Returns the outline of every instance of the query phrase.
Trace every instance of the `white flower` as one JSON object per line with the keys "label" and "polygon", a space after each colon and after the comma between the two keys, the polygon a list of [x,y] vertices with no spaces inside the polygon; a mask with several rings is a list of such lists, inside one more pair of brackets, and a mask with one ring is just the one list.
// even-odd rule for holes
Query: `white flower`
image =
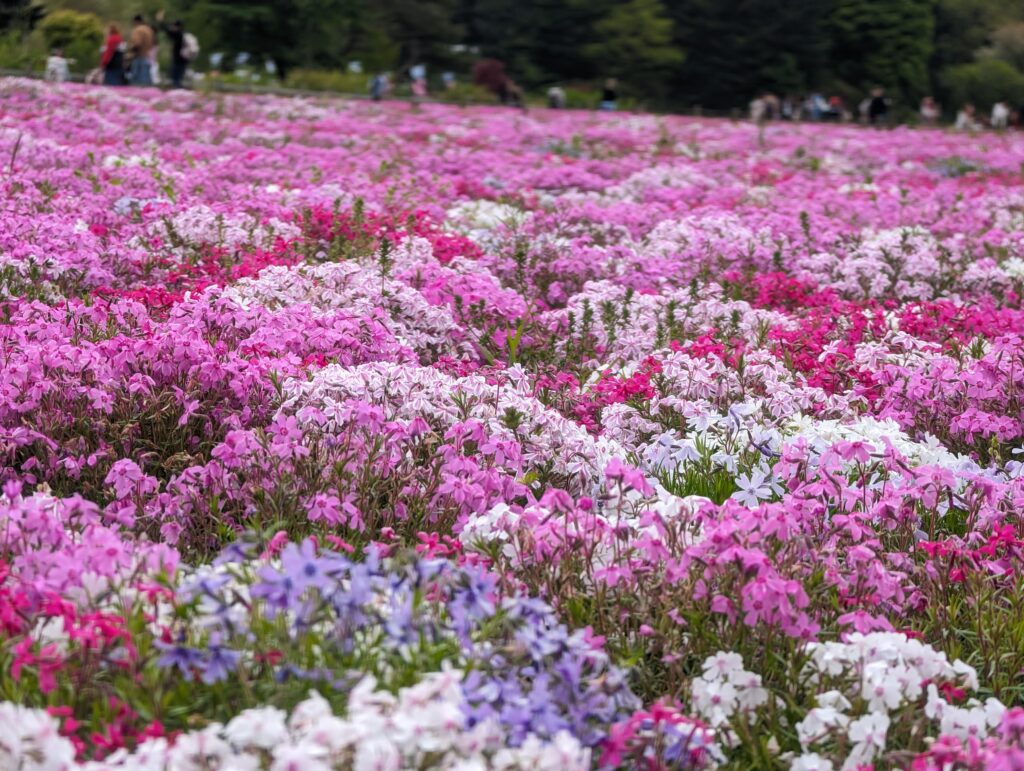
{"label": "white flower", "polygon": [[759,468],[752,471],[749,476],[739,475],[735,481],[738,490],[732,494],[731,498],[745,506],[752,508],[757,506],[761,500],[765,500],[771,498],[773,494],[779,494],[781,490],[775,482],[769,478],[769,474],[764,470]]}
{"label": "white flower", "polygon": [[848,733],[849,740],[872,751],[869,757],[873,757],[875,749],[881,750],[885,748],[887,732],[891,722],[887,715],[876,713],[870,713],[859,718],[849,724]]}
{"label": "white flower", "polygon": [[737,694],[736,689],[731,683],[720,681],[707,681],[701,678],[696,678],[692,687],[694,706],[702,716],[706,718],[711,725],[716,727],[721,725],[727,721],[735,711],[737,703]]}
{"label": "white flower", "polygon": [[790,771],[833,771],[834,766],[832,762],[815,753],[809,753],[797,757],[790,766]]}
{"label": "white flower", "polygon": [[352,767],[353,771],[401,771],[402,765],[401,753],[398,748],[387,736],[379,735],[373,737],[369,737],[358,746]]}
{"label": "white flower", "polygon": [[254,747],[268,750],[287,740],[288,733],[285,721],[286,715],[282,710],[274,707],[263,707],[244,711],[230,721],[224,729],[224,736],[236,747]]}
{"label": "white flower", "polygon": [[797,724],[797,731],[799,740],[802,746],[807,746],[827,738],[833,728],[844,728],[849,724],[850,718],[839,711],[829,707],[819,707],[810,710],[802,722]]}
{"label": "white flower", "polygon": [[703,678],[710,680],[716,680],[726,678],[732,673],[743,669],[743,660],[741,655],[733,652],[722,652],[720,651],[713,656],[709,657],[704,661],[703,668]]}
{"label": "white flower", "polygon": [[895,673],[886,662],[872,662],[865,665],[862,683],[862,689],[861,696],[868,701],[868,709],[873,712],[886,712],[894,710],[904,701],[904,688]]}
{"label": "white flower", "polygon": [[273,754],[273,761],[270,767],[270,771],[331,771],[331,766],[321,758],[327,755],[323,748],[310,744],[296,746],[286,744],[274,749]]}

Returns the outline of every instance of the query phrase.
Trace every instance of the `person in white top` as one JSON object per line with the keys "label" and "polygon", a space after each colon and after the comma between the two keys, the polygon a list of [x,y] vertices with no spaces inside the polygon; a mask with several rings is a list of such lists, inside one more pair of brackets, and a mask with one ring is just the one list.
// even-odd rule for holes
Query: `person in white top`
{"label": "person in white top", "polygon": [[932,96],[925,96],[922,100],[920,106],[920,116],[923,124],[928,125],[932,125],[936,124],[940,116],[940,108]]}
{"label": "person in white top", "polygon": [[995,129],[1004,129],[1008,126],[1010,115],[1010,108],[1006,102],[1000,101],[993,105],[991,116],[991,126]]}
{"label": "person in white top", "polygon": [[954,127],[958,131],[975,131],[980,127],[975,118],[975,110],[974,105],[970,103],[966,103],[958,113]]}
{"label": "person in white top", "polygon": [[61,83],[70,80],[69,61],[65,58],[61,49],[55,49],[47,59],[44,77],[46,81]]}

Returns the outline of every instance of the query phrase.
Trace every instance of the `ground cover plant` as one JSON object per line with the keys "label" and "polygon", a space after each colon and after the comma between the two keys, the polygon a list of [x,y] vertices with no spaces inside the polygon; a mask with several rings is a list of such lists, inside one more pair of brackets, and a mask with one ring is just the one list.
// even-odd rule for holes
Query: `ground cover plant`
{"label": "ground cover plant", "polygon": [[24,769],[332,769],[1019,768],[1024,761],[1024,310],[1024,137],[812,125],[768,125],[660,117],[92,89],[0,80],[0,767]]}

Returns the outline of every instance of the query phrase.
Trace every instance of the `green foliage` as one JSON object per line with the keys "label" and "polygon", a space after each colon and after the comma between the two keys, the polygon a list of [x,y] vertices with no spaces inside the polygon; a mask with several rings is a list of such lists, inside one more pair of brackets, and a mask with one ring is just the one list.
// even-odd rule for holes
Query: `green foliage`
{"label": "green foliage", "polygon": [[[509,76],[542,102],[545,89],[556,82],[569,90],[569,106],[593,109],[600,81],[609,76],[619,77],[628,95],[650,105],[677,108],[699,105],[710,110],[733,110],[764,91],[798,98],[813,90],[842,95],[851,107],[874,85],[885,86],[898,111],[915,112],[919,97],[933,92],[951,113],[968,99],[984,107],[996,98],[1016,99],[1018,79],[1024,71],[1024,0],[622,0],[225,0],[9,0],[0,6],[0,29],[15,32],[0,39],[0,67],[40,67],[44,45],[39,33],[27,34],[44,11],[56,16],[69,10],[124,24],[138,11],[149,17],[165,5],[169,18],[181,17],[202,44],[200,70],[211,52],[222,52],[229,71],[235,54],[247,52],[257,66],[273,59],[286,85],[317,90],[365,94],[367,78],[374,72],[391,71],[400,90],[408,66],[425,63],[436,94],[462,104],[478,98],[469,86],[441,93],[436,79],[443,70],[455,71],[465,81],[475,59],[489,57],[502,61]],[[73,53],[85,70],[96,60],[92,42]],[[352,61],[362,62],[364,75],[348,74],[347,67]]]}
{"label": "green foliage", "polygon": [[0,69],[27,70],[40,66],[45,57],[45,49],[37,36],[28,36],[12,30],[0,34]]}
{"label": "green foliage", "polygon": [[1001,26],[992,33],[990,46],[980,49],[978,53],[980,58],[995,58],[1009,63],[1019,70],[1024,70],[1024,22],[1019,21],[1007,23]]}
{"label": "green foliage", "polygon": [[830,38],[828,25],[834,0],[673,0],[666,5],[675,22],[677,44],[686,52],[686,58],[673,84],[688,103],[715,109],[727,109],[746,104],[749,99],[765,90],[797,96],[806,89],[820,86],[827,80]]}
{"label": "green foliage", "polygon": [[662,74],[671,67],[681,64],[684,58],[682,52],[673,45],[673,21],[665,15],[665,10],[659,0],[630,0],[625,3],[616,5],[608,14],[594,25],[595,42],[587,47],[587,53],[597,64],[605,63],[609,66],[608,73],[643,84],[645,78]]}
{"label": "green foliage", "polygon": [[24,31],[32,29],[44,15],[44,9],[32,0],[4,0],[0,5],[0,32],[9,30]]}
{"label": "green foliage", "polygon": [[997,101],[1006,100],[1015,105],[1024,104],[1024,74],[1008,62],[997,59],[987,59],[978,62],[951,67],[943,76],[943,84],[955,105],[972,102],[981,109],[986,110]]}
{"label": "green foliage", "polygon": [[367,90],[367,76],[346,71],[319,69],[298,68],[289,72],[283,82],[286,87],[303,90],[331,92],[349,94],[364,94]]}
{"label": "green foliage", "polygon": [[933,51],[933,38],[935,27],[935,0],[839,0],[833,19],[834,33],[834,58],[837,74],[841,80],[863,91],[877,85],[885,87],[891,96],[907,105],[912,104],[931,91],[928,64]]}
{"label": "green foliage", "polygon": [[45,41],[48,49],[60,48],[71,62],[72,68],[78,71],[91,69],[98,58],[98,51],[104,39],[104,33],[101,20],[92,13],[81,13],[71,10],[60,10],[47,15],[39,25],[39,30]]}

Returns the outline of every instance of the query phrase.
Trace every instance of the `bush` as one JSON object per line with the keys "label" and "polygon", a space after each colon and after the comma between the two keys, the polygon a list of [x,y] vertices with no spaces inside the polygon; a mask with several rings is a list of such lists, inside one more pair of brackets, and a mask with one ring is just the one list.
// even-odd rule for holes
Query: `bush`
{"label": "bush", "polygon": [[58,48],[63,49],[65,56],[72,60],[71,68],[76,71],[86,71],[95,66],[104,37],[102,21],[95,14],[78,12],[70,10],[59,10],[47,15],[39,25],[39,29],[49,49]]}
{"label": "bush", "polygon": [[1024,74],[1005,61],[994,59],[986,59],[973,63],[951,67],[944,72],[943,81],[952,102],[951,107],[957,108],[967,102],[973,102],[979,110],[988,110],[996,101],[1005,100],[1016,106],[1024,102]]}
{"label": "bush", "polygon": [[21,70],[29,70],[35,65],[39,65],[44,58],[44,50],[34,35],[23,35],[15,30],[0,34],[0,69]]}
{"label": "bush", "polygon": [[326,91],[351,94],[357,93],[362,94],[368,92],[368,83],[370,75],[363,73],[353,73],[336,70],[306,69],[294,69],[289,72],[283,85],[289,88],[314,91]]}

